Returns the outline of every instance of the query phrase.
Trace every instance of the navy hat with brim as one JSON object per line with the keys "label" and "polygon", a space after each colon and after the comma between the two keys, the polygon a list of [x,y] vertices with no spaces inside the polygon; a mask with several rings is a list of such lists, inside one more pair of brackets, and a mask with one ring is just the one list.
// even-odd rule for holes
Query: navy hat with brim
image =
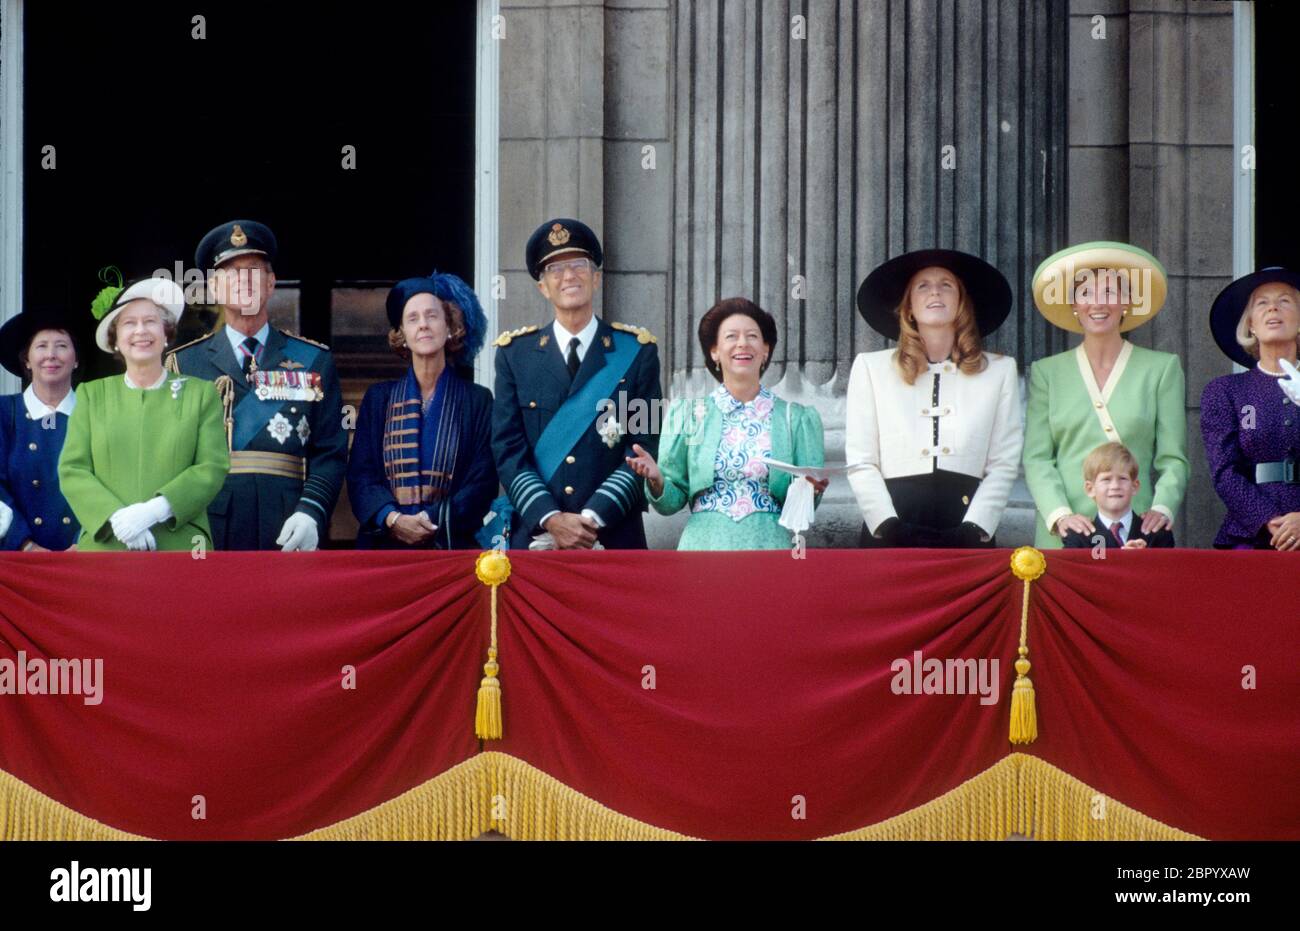
{"label": "navy hat with brim", "polygon": [[463,368],[470,367],[483,345],[487,329],[486,316],[474,290],[457,275],[434,271],[430,276],[409,278],[396,283],[386,298],[386,314],[392,328],[400,331],[402,316],[407,302],[417,294],[427,293],[446,303],[453,303],[460,309],[466,332],[463,337],[461,350],[448,360],[454,365]]}
{"label": "navy hat with brim", "polygon": [[528,241],[526,248],[526,266],[531,276],[536,280],[540,279],[543,269],[550,259],[561,254],[586,254],[598,268],[603,265],[603,252],[599,238],[587,225],[578,220],[567,218],[557,218],[548,221],[537,228]]}
{"label": "navy hat with brim", "polygon": [[897,340],[901,331],[897,311],[912,277],[923,269],[934,266],[945,268],[958,277],[973,302],[976,324],[981,336],[988,336],[1002,324],[1010,313],[1013,298],[1011,288],[1005,277],[994,266],[975,256],[955,250],[930,249],[909,252],[887,261],[870,273],[860,286],[857,297],[858,310],[870,327],[888,339]]}
{"label": "navy hat with brim", "polygon": [[1300,275],[1281,267],[1268,267],[1234,280],[1219,293],[1212,305],[1210,313],[1210,326],[1214,340],[1224,354],[1237,363],[1248,369],[1253,368],[1257,362],[1237,341],[1236,331],[1251,295],[1261,285],[1278,282],[1288,284],[1300,291]]}
{"label": "navy hat with brim", "polygon": [[196,267],[201,270],[214,269],[237,256],[251,254],[262,255],[273,265],[278,249],[277,240],[270,228],[260,222],[249,220],[237,220],[224,223],[210,230],[200,241],[195,254]]}
{"label": "navy hat with brim", "polygon": [[28,378],[31,374],[23,367],[20,356],[30,345],[36,334],[43,330],[61,330],[67,332],[72,340],[74,348],[80,358],[86,342],[85,324],[80,315],[75,317],[61,308],[49,307],[35,307],[23,311],[0,326],[0,365],[19,378]]}

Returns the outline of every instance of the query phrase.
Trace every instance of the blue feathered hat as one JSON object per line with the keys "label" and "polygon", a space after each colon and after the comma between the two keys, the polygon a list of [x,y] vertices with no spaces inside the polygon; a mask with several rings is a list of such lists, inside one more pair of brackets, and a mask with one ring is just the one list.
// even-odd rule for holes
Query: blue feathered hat
{"label": "blue feathered hat", "polygon": [[442,273],[436,270],[426,277],[409,278],[398,282],[389,292],[386,302],[387,317],[393,329],[400,330],[402,314],[407,302],[417,294],[428,293],[442,301],[453,303],[460,309],[466,330],[461,350],[448,358],[449,363],[458,367],[469,368],[484,344],[487,328],[487,320],[474,290],[456,274]]}

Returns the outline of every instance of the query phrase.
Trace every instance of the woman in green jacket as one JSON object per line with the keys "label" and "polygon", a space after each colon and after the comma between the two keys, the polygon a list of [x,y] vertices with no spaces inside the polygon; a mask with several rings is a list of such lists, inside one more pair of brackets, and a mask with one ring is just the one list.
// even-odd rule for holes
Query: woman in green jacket
{"label": "woman in green jacket", "polygon": [[1124,339],[1121,334],[1151,321],[1164,304],[1167,289],[1164,269],[1150,253],[1129,244],[1092,241],[1060,251],[1043,262],[1034,274],[1034,303],[1051,324],[1084,336],[1081,346],[1035,362],[1030,369],[1023,459],[1027,484],[1037,510],[1035,547],[1060,548],[1064,534],[1072,530],[1090,536],[1095,532],[1095,506],[1083,491],[1083,459],[1095,448],[1107,442],[1122,442],[1139,461],[1139,484],[1131,506],[1144,534],[1170,528],[1187,486],[1189,469],[1186,447],[1185,378],[1177,355],[1145,349]]}
{"label": "woman in green jacket", "polygon": [[[660,514],[671,514],[689,504],[692,512],[678,545],[680,550],[725,550],[788,549],[792,535],[778,523],[792,479],[791,473],[768,468],[766,458],[801,466],[820,467],[824,463],[823,429],[817,410],[778,399],[759,382],[778,339],[774,318],[746,299],[734,298],[720,301],[700,320],[699,337],[710,373],[722,383],[705,398],[675,400],[669,408],[661,438],[658,461],[637,444],[627,463],[645,480],[647,500]],[[818,494],[827,484],[809,479]]]}
{"label": "woman in green jacket", "polygon": [[60,488],[82,527],[78,550],[187,550],[200,543],[206,548],[213,546],[206,509],[221,488],[230,464],[221,402],[213,382],[180,376],[169,377],[162,364],[164,347],[173,338],[185,303],[181,289],[170,279],[154,278],[102,291],[91,310],[100,321],[95,337],[98,347],[125,360],[125,374],[87,382],[80,387],[59,464]]}

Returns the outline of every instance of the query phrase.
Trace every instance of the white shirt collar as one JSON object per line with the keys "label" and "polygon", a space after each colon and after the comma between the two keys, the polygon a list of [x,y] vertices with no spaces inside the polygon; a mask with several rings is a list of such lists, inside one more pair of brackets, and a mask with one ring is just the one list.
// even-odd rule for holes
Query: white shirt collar
{"label": "white shirt collar", "polygon": [[567,356],[570,340],[576,335],[580,342],[578,349],[578,355],[580,360],[584,358],[588,349],[594,340],[599,324],[598,318],[593,314],[587,325],[578,334],[573,334],[561,325],[557,318],[553,323],[553,333],[562,356]]}
{"label": "white shirt collar", "polygon": [[[1133,520],[1133,513],[1131,507],[1119,520],[1123,528],[1123,538],[1126,543],[1131,537],[1131,532]],[[1098,512],[1098,521],[1104,524],[1108,530],[1116,521],[1110,518],[1103,516]]]}
{"label": "white shirt collar", "polygon": [[[170,374],[164,369],[160,378],[153,385],[145,386],[145,390],[153,390],[161,387],[168,379]],[[128,374],[124,372],[123,377],[125,383],[129,389],[135,390],[139,390],[141,386],[138,386],[131,381]]]}
{"label": "white shirt collar", "polygon": [[32,386],[30,384],[22,393],[24,403],[31,419],[40,420],[51,412],[60,413],[70,416],[75,406],[76,400],[75,391],[70,390],[55,408],[51,408],[37,397]]}
{"label": "white shirt collar", "polygon": [[[238,357],[240,348],[244,341],[247,337],[245,335],[229,325],[222,325],[225,331],[232,348]],[[268,320],[254,335],[261,347],[265,347],[270,329]]]}

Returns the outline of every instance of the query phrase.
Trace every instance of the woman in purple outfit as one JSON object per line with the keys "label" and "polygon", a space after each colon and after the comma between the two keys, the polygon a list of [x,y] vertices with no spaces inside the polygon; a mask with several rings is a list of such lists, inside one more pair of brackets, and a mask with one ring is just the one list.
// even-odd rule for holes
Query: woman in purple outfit
{"label": "woman in purple outfit", "polygon": [[1288,376],[1283,362],[1296,366],[1300,328],[1300,275],[1281,268],[1268,268],[1236,280],[1218,295],[1211,310],[1211,330],[1221,350],[1248,371],[1217,377],[1205,387],[1201,401],[1201,427],[1211,474],[1216,490],[1228,509],[1214,543],[1215,548],[1300,550],[1300,434],[1300,382]]}

